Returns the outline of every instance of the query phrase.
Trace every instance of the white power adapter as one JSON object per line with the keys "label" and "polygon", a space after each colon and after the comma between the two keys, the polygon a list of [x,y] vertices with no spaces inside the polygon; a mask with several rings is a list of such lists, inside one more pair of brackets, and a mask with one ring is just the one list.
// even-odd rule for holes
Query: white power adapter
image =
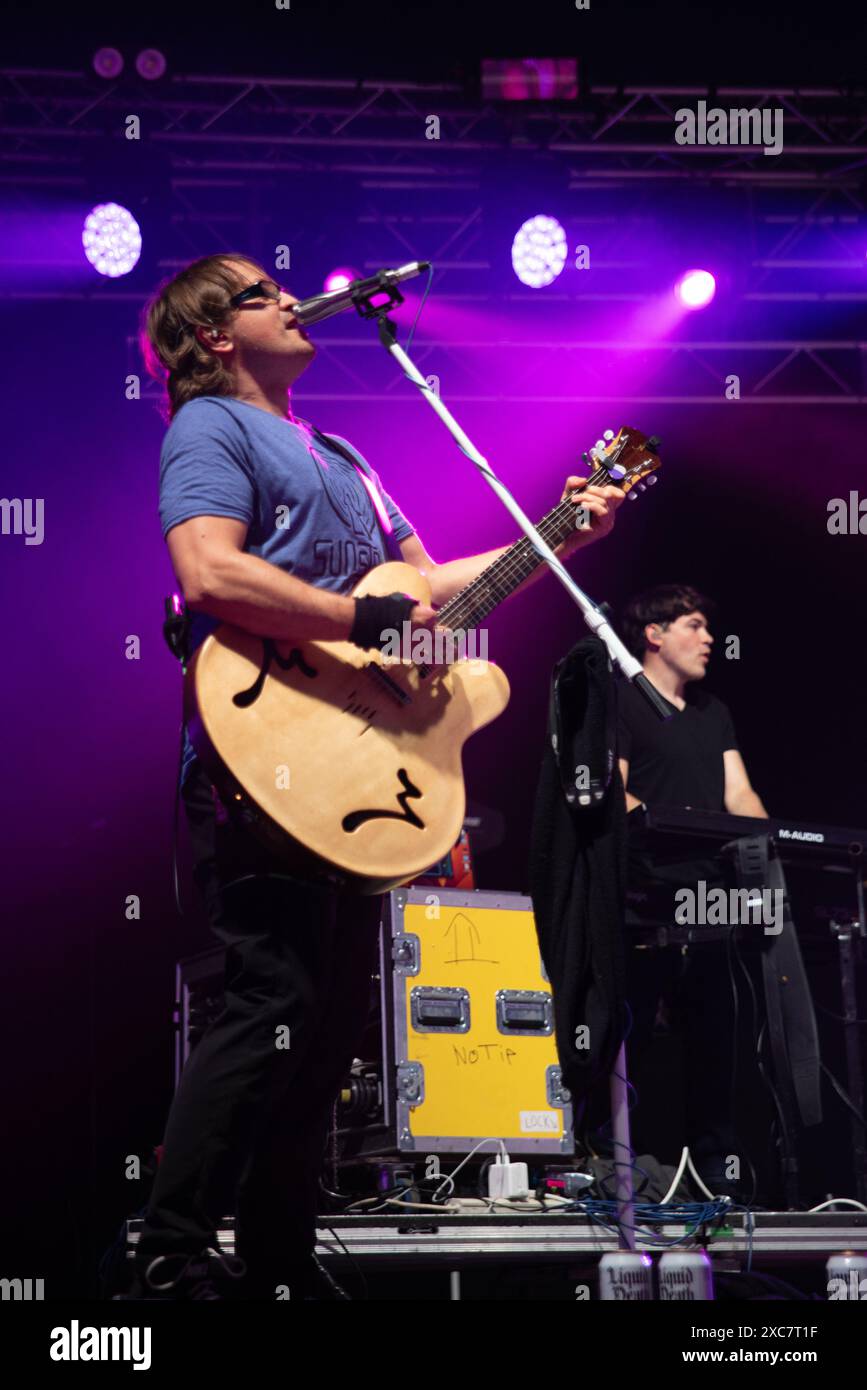
{"label": "white power adapter", "polygon": [[529,1179],[528,1166],[526,1162],[511,1163],[508,1154],[497,1154],[494,1165],[488,1169],[488,1193],[491,1198],[525,1197],[529,1195]]}

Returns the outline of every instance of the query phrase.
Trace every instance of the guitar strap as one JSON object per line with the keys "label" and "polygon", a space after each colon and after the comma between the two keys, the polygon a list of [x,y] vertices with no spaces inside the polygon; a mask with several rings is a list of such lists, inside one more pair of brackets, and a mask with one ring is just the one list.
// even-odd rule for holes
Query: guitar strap
{"label": "guitar strap", "polygon": [[[373,485],[374,489],[378,491],[375,476],[369,464],[348,445],[341,444],[335,437],[320,431],[306,421],[302,422],[359,471],[363,470]],[[404,560],[392,532],[386,532],[377,510],[371,499],[371,507],[389,559],[400,561]]]}

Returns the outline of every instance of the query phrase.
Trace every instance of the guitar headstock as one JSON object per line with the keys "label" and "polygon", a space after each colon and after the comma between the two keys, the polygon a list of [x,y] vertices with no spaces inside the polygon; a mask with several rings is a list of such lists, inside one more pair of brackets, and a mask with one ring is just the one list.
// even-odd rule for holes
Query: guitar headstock
{"label": "guitar headstock", "polygon": [[657,452],[660,442],[655,436],[648,438],[632,427],[622,427],[616,434],[610,430],[588,451],[589,461],[602,468],[608,475],[612,483],[620,487],[623,492],[633,500],[638,493],[657,481],[655,474],[662,464]]}

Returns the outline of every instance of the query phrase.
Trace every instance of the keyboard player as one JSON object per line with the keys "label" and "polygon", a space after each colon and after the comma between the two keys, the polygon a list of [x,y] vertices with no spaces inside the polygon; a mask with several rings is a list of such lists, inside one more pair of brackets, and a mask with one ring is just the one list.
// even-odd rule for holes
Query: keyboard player
{"label": "keyboard player", "polygon": [[[657,927],[674,925],[675,892],[704,880],[708,888],[727,886],[722,866],[715,859],[664,859],[658,849],[651,854],[634,819],[630,816],[627,996],[633,1018],[627,1049],[628,1066],[640,1100],[633,1114],[633,1147],[639,1152],[649,1147],[642,1138],[641,1065],[657,1022],[678,1028],[683,1039],[685,1136],[695,1165],[711,1191],[742,1197],[745,1184],[725,1176],[730,1155],[740,1156],[730,1111],[733,1011],[724,940],[690,945],[660,945]],[[619,763],[630,813],[642,803],[695,808],[763,818],[768,814],[747,773],[727,705],[702,687],[714,641],[710,628],[713,604],[693,587],[664,584],[631,599],[622,616],[621,627],[625,642],[642,662],[644,672],[671,708],[671,719],[661,722],[632,685],[622,682],[619,688]]]}

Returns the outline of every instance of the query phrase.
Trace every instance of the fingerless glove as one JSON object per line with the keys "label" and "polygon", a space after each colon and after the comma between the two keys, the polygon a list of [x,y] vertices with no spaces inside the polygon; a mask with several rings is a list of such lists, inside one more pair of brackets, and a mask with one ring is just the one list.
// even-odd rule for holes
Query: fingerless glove
{"label": "fingerless glove", "polygon": [[383,634],[390,630],[402,635],[402,624],[419,601],[406,594],[395,593],[387,596],[368,595],[355,599],[356,613],[349,640],[365,649],[373,648],[382,649],[388,639]]}

